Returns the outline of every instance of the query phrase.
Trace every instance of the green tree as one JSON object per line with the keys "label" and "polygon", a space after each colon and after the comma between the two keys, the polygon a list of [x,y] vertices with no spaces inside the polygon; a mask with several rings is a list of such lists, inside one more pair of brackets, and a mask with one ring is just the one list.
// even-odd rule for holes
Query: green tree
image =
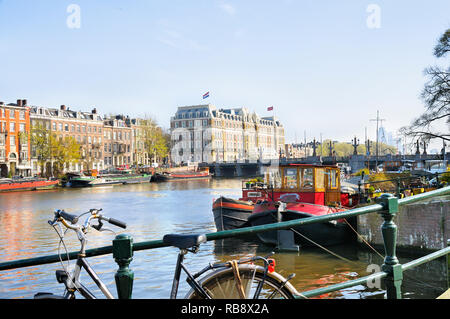
{"label": "green tree", "polygon": [[156,121],[147,115],[141,123],[141,129],[142,137],[144,144],[144,149],[147,154],[152,158],[152,162],[157,162],[164,158],[168,156],[169,150],[170,137],[171,136],[167,137],[168,134],[164,132],[162,128],[158,126]]}
{"label": "green tree", "polygon": [[[42,122],[38,122],[31,127],[31,147],[32,157],[37,158],[38,164],[40,166],[40,170],[43,175],[44,171],[44,168],[47,162],[51,162],[51,146],[52,142],[51,141],[53,138],[50,131],[45,126]],[[46,172],[48,177],[52,172]]]}
{"label": "green tree", "polygon": [[71,136],[62,137],[55,134],[51,134],[50,144],[51,152],[51,158],[54,164],[55,171],[53,175],[58,175],[62,174],[63,170],[71,164],[77,163],[81,159],[80,146],[75,139]]}
{"label": "green tree", "polygon": [[[354,149],[353,145],[351,143],[337,142],[336,140],[333,144],[333,150],[336,156],[348,156],[353,155]],[[397,148],[383,143],[379,143],[379,155],[395,154],[399,153],[398,152]],[[329,148],[330,140],[323,140],[323,156],[329,156],[330,154]],[[357,153],[360,155],[366,155],[366,149],[365,145],[361,144],[357,146]],[[376,142],[371,142],[371,152],[373,156],[376,145]],[[316,149],[316,154],[321,155],[322,149],[322,145],[319,145],[317,151]]]}

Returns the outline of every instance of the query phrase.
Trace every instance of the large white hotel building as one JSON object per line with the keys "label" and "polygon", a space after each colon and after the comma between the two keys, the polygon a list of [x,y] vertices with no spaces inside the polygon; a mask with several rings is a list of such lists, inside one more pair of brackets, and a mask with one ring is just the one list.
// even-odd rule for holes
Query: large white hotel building
{"label": "large white hotel building", "polygon": [[174,164],[193,162],[229,162],[251,160],[265,160],[278,158],[284,149],[284,128],[278,119],[273,117],[260,117],[255,112],[251,113],[246,108],[218,109],[210,104],[205,105],[183,106],[178,107],[175,116],[171,118],[171,159]]}

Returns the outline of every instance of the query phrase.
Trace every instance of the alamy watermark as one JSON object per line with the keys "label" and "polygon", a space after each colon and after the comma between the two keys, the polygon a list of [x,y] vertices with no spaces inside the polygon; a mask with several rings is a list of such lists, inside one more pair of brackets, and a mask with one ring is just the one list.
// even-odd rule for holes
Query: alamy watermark
{"label": "alamy watermark", "polygon": [[[369,277],[366,282],[367,287],[370,288],[374,288],[381,289],[381,281],[380,277],[375,278],[371,278],[369,274]],[[367,272],[372,273],[377,273],[381,271],[381,267],[379,265],[375,264],[370,264],[366,269]]]}
{"label": "alamy watermark", "polygon": [[66,24],[69,29],[80,29],[81,27],[81,9],[79,5],[75,4],[71,4],[67,7],[66,12],[69,13],[69,14],[66,20]]}
{"label": "alamy watermark", "polygon": [[369,13],[366,20],[366,24],[369,29],[377,29],[381,28],[381,9],[379,5],[375,4],[369,4],[366,9],[366,12]]}

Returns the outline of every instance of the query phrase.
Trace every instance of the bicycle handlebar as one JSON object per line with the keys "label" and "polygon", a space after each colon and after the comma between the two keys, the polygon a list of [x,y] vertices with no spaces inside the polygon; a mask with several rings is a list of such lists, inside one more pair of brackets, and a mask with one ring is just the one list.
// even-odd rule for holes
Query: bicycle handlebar
{"label": "bicycle handlebar", "polygon": [[[91,215],[88,219],[86,223],[89,223],[90,218],[95,218],[109,222],[109,223],[114,225],[125,229],[127,227],[126,223],[119,220],[113,218],[109,218],[98,213],[103,210],[101,209],[90,209],[89,212]],[[79,218],[79,216],[67,213],[63,210],[56,210],[55,213],[55,218],[57,219],[61,218],[68,221],[73,225],[77,223]],[[95,229],[100,230],[99,228],[95,227],[94,226]]]}
{"label": "bicycle handlebar", "polygon": [[61,217],[68,221],[72,224],[76,224],[78,221],[78,216],[67,213],[65,211],[61,210],[56,210],[55,213],[55,217]]}
{"label": "bicycle handlebar", "polygon": [[126,229],[127,226],[126,223],[123,222],[119,220],[111,218],[107,218],[103,217],[101,218],[103,219],[109,222],[109,223],[122,228],[125,229]]}

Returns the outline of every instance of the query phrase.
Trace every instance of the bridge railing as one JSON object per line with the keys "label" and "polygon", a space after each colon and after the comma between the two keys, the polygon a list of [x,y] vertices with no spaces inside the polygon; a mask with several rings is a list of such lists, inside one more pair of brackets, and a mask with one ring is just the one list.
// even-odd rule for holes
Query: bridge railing
{"label": "bridge railing", "polygon": [[[401,298],[401,285],[404,271],[450,253],[450,246],[406,264],[401,265],[396,256],[397,227],[392,220],[398,212],[400,206],[436,197],[450,194],[450,186],[402,199],[397,198],[390,194],[384,194],[378,198],[376,204],[327,215],[283,222],[216,232],[205,234],[208,241],[228,238],[262,232],[289,229],[297,226],[324,222],[372,213],[379,213],[384,220],[381,227],[385,251],[385,258],[380,272],[354,280],[301,293],[302,296],[311,297],[365,283],[370,279],[385,278],[387,298]],[[135,251],[159,248],[169,246],[161,240],[156,240],[133,243],[131,236],[122,234],[117,236],[112,245],[86,250],[86,257],[100,256],[112,253],[115,260],[119,265],[118,273],[126,275],[119,280],[115,279],[119,298],[131,298],[130,284],[132,287],[133,275],[127,276],[129,263]],[[0,271],[52,263],[60,261],[60,255],[51,255],[33,258],[11,261],[0,263]],[[72,252],[66,255],[61,256],[62,260],[77,259],[78,252]]]}

